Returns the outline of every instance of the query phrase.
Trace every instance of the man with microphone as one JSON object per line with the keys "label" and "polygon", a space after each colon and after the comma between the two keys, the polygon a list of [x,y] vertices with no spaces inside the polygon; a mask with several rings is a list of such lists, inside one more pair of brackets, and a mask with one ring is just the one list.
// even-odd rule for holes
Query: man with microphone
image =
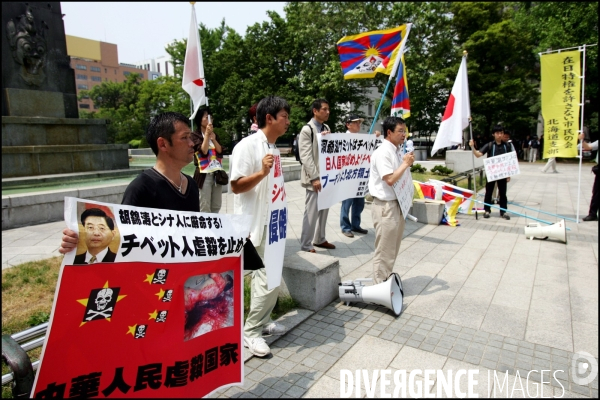
{"label": "man with microphone", "polygon": [[395,261],[399,252],[405,224],[405,220],[402,214],[393,186],[412,165],[414,161],[414,152],[408,152],[401,158],[399,154],[400,147],[406,139],[407,129],[405,122],[402,118],[390,116],[383,121],[383,129],[384,139],[382,143],[372,154],[371,170],[369,178],[369,192],[373,196],[372,215],[375,231],[375,247],[373,261],[374,280],[376,284],[383,282],[392,272]]}

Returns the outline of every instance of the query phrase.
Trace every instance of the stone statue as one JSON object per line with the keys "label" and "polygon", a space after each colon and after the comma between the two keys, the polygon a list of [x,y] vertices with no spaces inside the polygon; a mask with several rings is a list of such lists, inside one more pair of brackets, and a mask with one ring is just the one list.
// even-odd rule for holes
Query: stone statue
{"label": "stone statue", "polygon": [[47,46],[44,30],[42,29],[39,34],[35,26],[33,12],[31,7],[27,6],[25,13],[19,16],[16,25],[12,19],[7,23],[6,30],[7,35],[10,45],[13,58],[17,63],[21,65],[20,75],[27,84],[33,86],[39,86],[45,81],[46,77],[45,73]]}

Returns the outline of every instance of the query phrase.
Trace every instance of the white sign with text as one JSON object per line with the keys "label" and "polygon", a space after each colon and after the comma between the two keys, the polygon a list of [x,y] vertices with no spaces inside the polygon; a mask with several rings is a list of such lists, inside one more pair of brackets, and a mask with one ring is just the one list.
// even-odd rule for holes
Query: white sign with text
{"label": "white sign with text", "polygon": [[483,159],[487,181],[490,182],[495,181],[520,174],[518,159],[515,151],[508,153]]}

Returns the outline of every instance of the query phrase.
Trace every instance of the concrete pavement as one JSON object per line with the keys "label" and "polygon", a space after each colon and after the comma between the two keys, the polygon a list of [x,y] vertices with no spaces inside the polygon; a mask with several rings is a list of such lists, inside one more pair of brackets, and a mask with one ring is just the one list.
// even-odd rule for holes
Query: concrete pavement
{"label": "concrete pavement", "polygon": [[[384,307],[361,304],[346,306],[336,301],[306,319],[271,345],[273,356],[267,359],[251,358],[245,365],[245,385],[216,391],[212,397],[340,397],[342,370],[366,369],[370,376],[374,370],[436,370],[480,369],[478,390],[482,397],[488,397],[488,389],[496,389],[496,396],[510,396],[515,393],[500,390],[501,385],[487,380],[488,371],[507,371],[510,388],[519,383],[531,392],[517,391],[516,395],[528,397],[536,388],[539,396],[575,396],[598,397],[598,377],[585,384],[578,384],[571,362],[577,352],[584,351],[592,355],[589,365],[598,360],[598,222],[568,223],[568,245],[554,240],[526,240],[523,227],[532,221],[512,213],[510,222],[500,218],[495,209],[490,220],[459,214],[460,227],[424,225],[407,221],[400,254],[393,269],[402,276],[405,293],[403,314],[397,318]],[[594,175],[589,173],[591,165],[584,165],[578,202],[578,164],[558,164],[559,174],[541,174],[543,164],[520,163],[521,174],[512,179],[508,187],[509,202],[574,218],[579,204],[581,218],[587,214]],[[316,249],[339,259],[342,280],[371,276],[374,234],[369,204],[364,208],[362,225],[370,233],[348,238],[340,233],[338,204],[330,209],[326,239],[338,247],[334,250]],[[48,224],[2,232],[3,267],[31,258],[55,256],[64,222]],[[287,253],[297,252],[304,208],[304,192],[298,180],[286,183],[289,211]],[[510,205],[509,209],[540,219],[558,221],[555,217]],[[224,199],[222,213],[232,213],[233,198],[229,193]],[[415,379],[423,383],[427,377],[421,372]],[[363,381],[360,397],[367,395]],[[433,392],[437,389],[437,379],[433,379]],[[393,393],[393,381],[387,392]],[[380,396],[378,385],[375,396]]]}

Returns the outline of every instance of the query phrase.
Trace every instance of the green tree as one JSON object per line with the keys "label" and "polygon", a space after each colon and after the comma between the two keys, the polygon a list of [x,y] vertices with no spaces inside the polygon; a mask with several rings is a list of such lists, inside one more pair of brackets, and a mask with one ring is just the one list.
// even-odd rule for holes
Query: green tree
{"label": "green tree", "polygon": [[453,65],[435,73],[433,80],[445,85],[449,93],[457,73],[463,49],[468,50],[468,75],[473,131],[485,135],[489,134],[493,125],[499,123],[515,132],[516,137],[524,136],[533,130],[537,121],[537,110],[535,106],[538,85],[535,73],[535,59],[530,37],[517,27],[513,20],[513,11],[503,3],[475,2],[457,2],[451,4],[452,21],[452,34],[456,37],[457,45],[450,57],[454,60]]}
{"label": "green tree", "polygon": [[110,142],[121,143],[128,143],[132,140],[144,138],[146,129],[152,117],[157,114],[166,111],[175,111],[189,114],[189,103],[181,87],[180,81],[174,78],[162,77],[156,80],[142,80],[140,74],[130,74],[124,83],[104,82],[89,91],[83,92],[79,96],[88,95],[100,109],[91,116],[95,118],[104,118],[111,121],[107,126]]}
{"label": "green tree", "polygon": [[[450,8],[450,3],[446,2],[413,3],[409,2],[398,2],[393,4],[391,12],[392,25],[411,22],[413,24],[407,40],[407,51],[405,55],[405,61],[409,94],[411,107],[411,114],[406,121],[410,131],[416,131],[421,136],[428,137],[432,134],[437,132],[442,114],[447,103],[449,90],[448,86],[453,84],[454,77],[448,82],[436,78],[434,73],[450,67],[454,67],[457,61],[455,56],[456,38],[452,32]],[[385,115],[389,115],[391,110],[391,102],[393,94],[393,86],[386,95],[387,100],[382,109]],[[382,92],[385,80],[378,84]]]}

